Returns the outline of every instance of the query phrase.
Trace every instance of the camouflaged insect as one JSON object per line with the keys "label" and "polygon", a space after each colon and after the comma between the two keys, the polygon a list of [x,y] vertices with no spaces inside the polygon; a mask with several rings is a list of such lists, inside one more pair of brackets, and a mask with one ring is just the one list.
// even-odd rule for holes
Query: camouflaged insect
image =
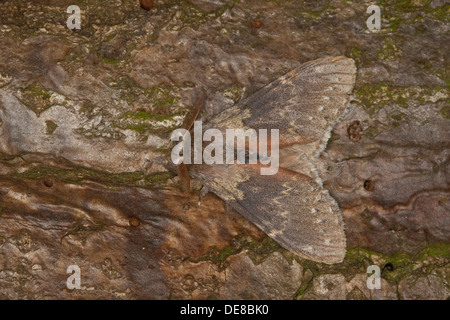
{"label": "camouflaged insect", "polygon": [[[203,129],[214,128],[220,129],[224,133],[226,129],[240,128],[245,129],[279,129],[280,139],[280,167],[276,175],[260,175],[259,164],[189,165],[190,176],[201,180],[208,190],[214,193],[284,247],[298,255],[308,259],[329,264],[342,262],[346,252],[346,240],[343,220],[337,203],[324,188],[313,164],[315,158],[323,151],[329,138],[332,128],[347,108],[355,82],[356,68],[353,60],[345,57],[329,57],[305,63],[266,86],[254,94],[214,117]],[[184,176],[188,175],[181,165],[179,170]]]}

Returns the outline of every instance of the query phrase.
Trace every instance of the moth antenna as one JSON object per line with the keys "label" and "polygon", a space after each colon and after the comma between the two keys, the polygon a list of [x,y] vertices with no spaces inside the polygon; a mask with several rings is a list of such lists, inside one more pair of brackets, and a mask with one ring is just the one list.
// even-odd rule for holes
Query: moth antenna
{"label": "moth antenna", "polygon": [[181,188],[185,195],[188,195],[190,192],[190,177],[189,172],[185,163],[183,162],[181,162],[181,163],[177,165],[177,169],[180,183]]}
{"label": "moth antenna", "polygon": [[184,119],[182,126],[182,128],[186,129],[186,130],[190,131],[195,121],[196,120],[203,105],[205,96],[206,96],[207,90],[208,89],[204,89],[202,94],[200,98],[195,105],[187,114]]}
{"label": "moth antenna", "polygon": [[[183,122],[182,127],[188,131],[190,131],[203,105],[204,101],[207,91],[207,89],[205,89],[194,107],[188,113],[185,118]],[[180,184],[183,191],[187,196],[190,192],[190,177],[189,172],[185,163],[181,162],[177,167],[178,175],[180,180]]]}
{"label": "moth antenna", "polygon": [[199,195],[199,199],[198,204],[200,205],[201,202],[204,196],[205,197],[209,192],[209,190],[207,186],[205,185],[203,185],[200,191]]}

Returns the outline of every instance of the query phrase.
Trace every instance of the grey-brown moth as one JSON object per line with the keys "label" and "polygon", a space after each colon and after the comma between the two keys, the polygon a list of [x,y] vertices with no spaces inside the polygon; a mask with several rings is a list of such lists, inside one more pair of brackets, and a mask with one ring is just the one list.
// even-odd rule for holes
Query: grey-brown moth
{"label": "grey-brown moth", "polygon": [[[307,259],[330,264],[342,262],[346,252],[346,240],[343,220],[337,203],[322,186],[322,182],[314,166],[314,159],[324,150],[334,125],[347,109],[355,81],[356,69],[354,60],[344,57],[329,57],[308,62],[301,65],[215,117],[205,124],[204,129],[217,128],[223,132],[227,129],[240,128],[245,129],[278,129],[280,137],[279,146],[279,171],[274,175],[260,175],[259,164],[229,164],[213,165],[201,164],[189,166],[189,173],[193,177],[201,180],[205,186],[285,248]],[[178,172],[188,180],[189,175],[182,164]],[[191,118],[184,123],[187,129],[191,129]]]}

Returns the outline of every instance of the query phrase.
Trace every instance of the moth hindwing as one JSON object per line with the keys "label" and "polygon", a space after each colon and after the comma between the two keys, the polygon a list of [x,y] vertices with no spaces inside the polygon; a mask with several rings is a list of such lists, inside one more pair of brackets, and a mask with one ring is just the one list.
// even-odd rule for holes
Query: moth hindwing
{"label": "moth hindwing", "polygon": [[328,57],[305,63],[266,86],[254,94],[214,117],[204,128],[217,128],[223,132],[227,129],[279,129],[280,167],[276,175],[260,175],[260,164],[203,164],[190,166],[191,175],[202,180],[209,189],[284,247],[305,258],[324,263],[339,263],[344,259],[346,248],[346,240],[343,221],[338,205],[324,188],[313,164],[315,159],[325,147],[333,127],[347,108],[356,77],[356,68],[353,60],[345,57]]}

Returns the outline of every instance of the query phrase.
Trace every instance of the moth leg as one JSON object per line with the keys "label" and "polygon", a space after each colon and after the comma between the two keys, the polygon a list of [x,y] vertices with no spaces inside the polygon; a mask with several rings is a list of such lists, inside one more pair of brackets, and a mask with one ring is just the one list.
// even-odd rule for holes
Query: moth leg
{"label": "moth leg", "polygon": [[205,185],[203,185],[200,191],[199,196],[199,201],[198,203],[200,204],[203,197],[205,197],[209,192],[209,190],[207,186]]}

